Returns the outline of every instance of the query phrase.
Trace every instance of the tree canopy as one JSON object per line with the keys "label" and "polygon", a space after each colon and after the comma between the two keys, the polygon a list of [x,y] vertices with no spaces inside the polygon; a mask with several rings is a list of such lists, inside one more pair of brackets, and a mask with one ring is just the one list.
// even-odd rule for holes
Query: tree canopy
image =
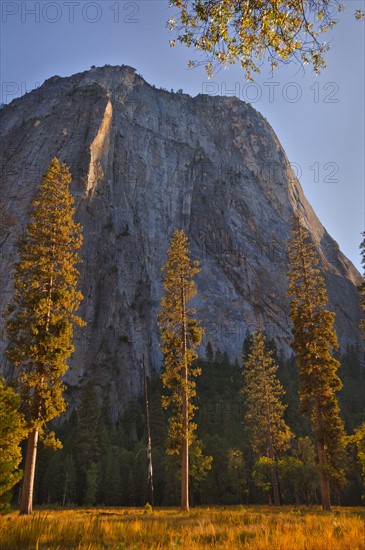
{"label": "tree canopy", "polygon": [[[317,74],[325,65],[325,54],[329,47],[323,36],[327,31],[335,26],[338,14],[344,10],[344,5],[337,0],[246,0],[242,1],[226,0],[170,0],[170,6],[178,9],[177,14],[168,20],[168,27],[177,34],[176,39],[169,42],[173,47],[177,41],[206,54],[203,61],[189,61],[190,67],[203,63],[209,76],[212,76],[217,68],[239,62],[244,71],[246,78],[250,80],[253,74],[259,72],[260,62],[267,56],[273,70],[281,64],[295,61],[305,65],[312,65]],[[358,8],[355,12],[355,19],[362,19],[365,14]]]}

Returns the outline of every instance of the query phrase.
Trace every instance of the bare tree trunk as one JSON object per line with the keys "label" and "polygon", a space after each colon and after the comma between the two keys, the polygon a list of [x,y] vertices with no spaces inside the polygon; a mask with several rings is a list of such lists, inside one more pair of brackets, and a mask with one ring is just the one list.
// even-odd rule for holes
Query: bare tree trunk
{"label": "bare tree trunk", "polygon": [[154,506],[154,498],[153,475],[152,453],[151,432],[150,427],[149,406],[148,395],[147,378],[145,362],[144,355],[142,357],[143,368],[144,382],[144,392],[145,410],[146,432],[146,443],[147,465],[147,501],[150,505]]}
{"label": "bare tree trunk", "polygon": [[325,469],[325,461],[326,463],[324,446],[323,425],[321,410],[320,398],[317,395],[316,400],[316,432],[317,430],[316,439],[317,454],[320,470],[320,483],[321,491],[322,507],[324,511],[331,511],[330,493],[329,488],[329,483],[327,475]]}
{"label": "bare tree trunk", "polygon": [[183,394],[182,395],[183,434],[182,447],[182,466],[181,489],[181,509],[184,511],[189,511],[189,445],[188,432],[189,414],[188,410],[189,406],[188,399],[188,371],[186,354],[187,346],[186,324],[185,303],[185,295],[183,281],[182,282],[181,296],[182,302],[182,343],[183,347],[182,352],[182,357],[184,365],[184,369],[183,376],[184,382],[182,390]]}
{"label": "bare tree trunk", "polygon": [[39,433],[37,427],[29,433],[28,437],[26,458],[21,497],[20,515],[28,515],[32,513],[33,505],[33,495],[35,472],[38,438]]}

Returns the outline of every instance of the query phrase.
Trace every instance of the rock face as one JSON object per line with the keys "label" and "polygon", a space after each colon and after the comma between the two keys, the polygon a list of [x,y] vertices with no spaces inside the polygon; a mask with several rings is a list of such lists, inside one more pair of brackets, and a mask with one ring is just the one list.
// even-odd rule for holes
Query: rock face
{"label": "rock face", "polygon": [[[84,232],[80,286],[85,298],[80,311],[88,326],[76,331],[74,353],[66,379],[69,385],[71,405],[77,402],[78,389],[91,377],[102,394],[109,396],[113,418],[117,418],[130,396],[142,390],[141,358],[144,353],[151,371],[159,371],[161,363],[156,318],[162,291],[161,274],[171,234],[175,228],[184,228],[189,236],[193,257],[201,261],[201,271],[196,280],[199,294],[195,304],[205,332],[203,350],[208,340],[233,357],[239,357],[246,332],[255,330],[260,322],[284,353],[289,355],[291,338],[286,287],[287,261],[285,243],[290,233],[291,216],[299,211],[316,244],[327,283],[331,307],[336,313],[336,326],[341,345],[360,344],[357,286],[361,276],[322,226],[306,199],[275,134],[264,118],[249,105],[233,97],[188,96],[159,90],[145,82],[131,67],[100,67],[68,78],[52,77],[42,87],[14,101],[0,111],[1,153],[1,307],[3,311],[12,294],[11,273],[15,258],[15,240],[27,221],[27,212],[43,173],[54,155],[70,165],[74,180],[72,189],[76,199],[77,215]],[[4,323],[1,319],[1,350],[5,345]],[[8,369],[2,353],[2,369]]]}

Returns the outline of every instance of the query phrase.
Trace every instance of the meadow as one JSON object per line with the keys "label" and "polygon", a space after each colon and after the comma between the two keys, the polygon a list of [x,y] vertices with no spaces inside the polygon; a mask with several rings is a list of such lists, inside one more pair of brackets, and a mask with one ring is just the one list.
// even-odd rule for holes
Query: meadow
{"label": "meadow", "polygon": [[16,511],[0,516],[0,550],[53,550],[76,549],[84,550],[105,549],[179,549],[190,550],[206,548],[234,549],[241,548],[283,550],[365,550],[365,508],[336,508],[330,513],[322,513],[319,508],[291,507],[238,506],[232,507],[193,508],[188,514],[172,508],[161,508],[154,510],[132,508],[52,510],[37,510],[30,516],[21,516]]}

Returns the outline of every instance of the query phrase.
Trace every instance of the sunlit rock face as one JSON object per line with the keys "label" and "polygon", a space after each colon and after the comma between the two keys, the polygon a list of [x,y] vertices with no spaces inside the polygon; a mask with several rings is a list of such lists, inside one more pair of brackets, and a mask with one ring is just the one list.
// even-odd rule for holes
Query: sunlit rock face
{"label": "sunlit rock face", "polygon": [[[79,390],[90,377],[94,380],[102,396],[109,399],[112,418],[117,419],[130,396],[142,390],[142,358],[144,354],[150,372],[159,371],[161,364],[156,317],[162,293],[161,272],[172,231],[182,227],[189,236],[192,256],[201,261],[201,271],[197,278],[198,295],[194,305],[205,329],[202,354],[208,341],[233,358],[239,358],[245,334],[261,324],[285,355],[290,354],[289,302],[286,295],[288,266],[285,243],[289,236],[292,216],[299,212],[316,245],[328,286],[329,305],[336,313],[336,327],[341,345],[360,345],[358,293],[359,274],[321,224],[306,199],[275,133],[265,119],[249,105],[233,97],[190,96],[157,89],[144,81],[132,68],[123,66],[94,69],[68,78],[52,77],[40,88],[14,101],[0,111],[1,152],[1,311],[6,307],[12,292],[11,274],[16,256],[15,241],[26,223],[30,202],[52,157],[57,156],[71,167],[78,219],[82,224],[84,237],[80,286],[85,297],[80,312],[88,326],[75,331],[75,349],[66,378],[71,409],[78,401]],[[1,347],[6,347],[4,321],[1,320]],[[2,369],[9,374],[9,368],[2,353]]]}

